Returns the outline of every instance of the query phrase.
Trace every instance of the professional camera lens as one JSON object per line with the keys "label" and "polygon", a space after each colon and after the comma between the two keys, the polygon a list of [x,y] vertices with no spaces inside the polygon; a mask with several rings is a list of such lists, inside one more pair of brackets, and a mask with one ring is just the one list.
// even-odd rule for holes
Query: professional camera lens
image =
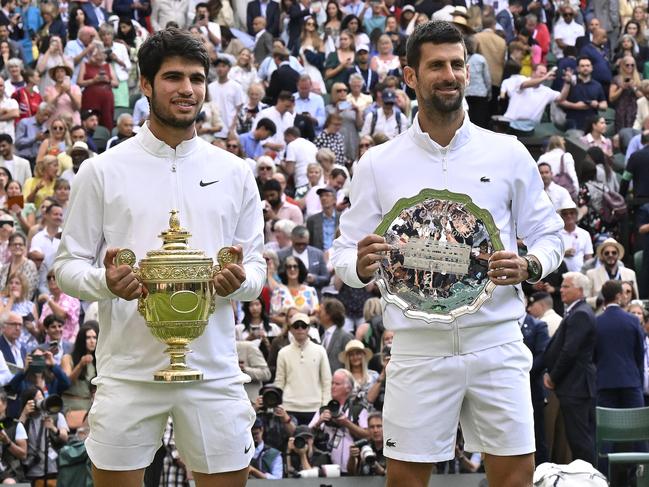
{"label": "professional camera lens", "polygon": [[305,447],[306,445],[306,440],[305,438],[301,436],[298,436],[294,438],[294,447],[297,449],[301,449]]}

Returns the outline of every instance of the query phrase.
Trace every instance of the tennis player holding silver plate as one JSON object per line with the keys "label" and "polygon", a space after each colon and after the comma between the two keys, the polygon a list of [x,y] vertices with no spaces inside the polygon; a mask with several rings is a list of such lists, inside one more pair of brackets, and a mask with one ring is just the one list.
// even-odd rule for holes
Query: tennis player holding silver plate
{"label": "tennis player holding silver plate", "polygon": [[[383,415],[388,487],[427,487],[433,463],[453,459],[458,421],[462,427],[466,451],[483,453],[489,485],[504,487],[532,487],[535,443],[529,373],[532,363],[531,353],[523,343],[520,327],[525,315],[525,299],[519,283],[528,280],[533,283],[557,268],[563,257],[563,245],[559,233],[563,225],[545,192],[535,163],[524,146],[513,137],[491,132],[473,125],[462,107],[468,73],[463,35],[449,22],[435,21],[420,25],[408,39],[405,82],[416,92],[419,110],[410,128],[403,134],[366,152],[355,168],[350,190],[350,207],[340,218],[340,237],[333,243],[332,260],[337,276],[352,287],[363,287],[377,276],[383,292],[383,325],[395,333],[387,375]],[[529,251],[520,257],[517,242],[520,237]]]}

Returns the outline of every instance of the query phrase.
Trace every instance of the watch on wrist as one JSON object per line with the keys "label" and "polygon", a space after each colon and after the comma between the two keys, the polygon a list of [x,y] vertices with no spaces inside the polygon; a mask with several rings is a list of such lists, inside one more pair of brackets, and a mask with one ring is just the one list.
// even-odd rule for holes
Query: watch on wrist
{"label": "watch on wrist", "polygon": [[542,274],[541,267],[537,259],[529,255],[524,256],[524,258],[527,262],[528,281],[537,281],[541,278]]}

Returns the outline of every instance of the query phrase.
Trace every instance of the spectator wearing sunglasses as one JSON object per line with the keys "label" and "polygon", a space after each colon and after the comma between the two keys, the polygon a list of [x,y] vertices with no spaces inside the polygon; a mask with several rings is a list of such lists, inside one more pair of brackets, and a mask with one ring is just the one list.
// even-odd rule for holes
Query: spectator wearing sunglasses
{"label": "spectator wearing sunglasses", "polygon": [[591,283],[591,293],[588,301],[593,307],[604,283],[611,279],[615,280],[628,281],[632,283],[636,297],[638,294],[638,290],[635,270],[627,269],[622,263],[622,259],[624,258],[625,250],[623,246],[613,238],[608,238],[597,248],[596,253],[600,265],[585,272]]}
{"label": "spectator wearing sunglasses", "polygon": [[283,408],[291,415],[297,418],[299,424],[308,424],[317,410],[330,401],[331,373],[326,352],[322,346],[311,341],[309,337],[310,318],[302,313],[296,313],[289,321],[290,331],[294,341],[280,350],[277,357],[277,366],[274,386],[283,389]]}

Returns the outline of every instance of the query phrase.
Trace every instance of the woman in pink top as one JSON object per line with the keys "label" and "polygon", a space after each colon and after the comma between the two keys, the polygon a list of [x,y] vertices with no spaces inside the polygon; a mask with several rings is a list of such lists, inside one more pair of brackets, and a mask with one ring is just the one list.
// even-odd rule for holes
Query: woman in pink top
{"label": "woman in pink top", "polygon": [[64,342],[74,343],[79,329],[79,321],[80,301],[63,293],[57,284],[53,269],[47,273],[47,283],[50,294],[41,294],[38,299],[40,303],[44,303],[40,318],[42,324],[47,315],[53,314],[64,320],[63,334],[62,338]]}
{"label": "woman in pink top", "polygon": [[82,94],[78,85],[71,83],[71,78],[73,71],[68,65],[60,65],[49,69],[49,76],[54,80],[55,84],[45,89],[45,101],[53,107],[54,111],[52,117],[54,118],[64,114],[72,114],[72,125],[80,125],[81,121],[79,111],[81,107]]}

